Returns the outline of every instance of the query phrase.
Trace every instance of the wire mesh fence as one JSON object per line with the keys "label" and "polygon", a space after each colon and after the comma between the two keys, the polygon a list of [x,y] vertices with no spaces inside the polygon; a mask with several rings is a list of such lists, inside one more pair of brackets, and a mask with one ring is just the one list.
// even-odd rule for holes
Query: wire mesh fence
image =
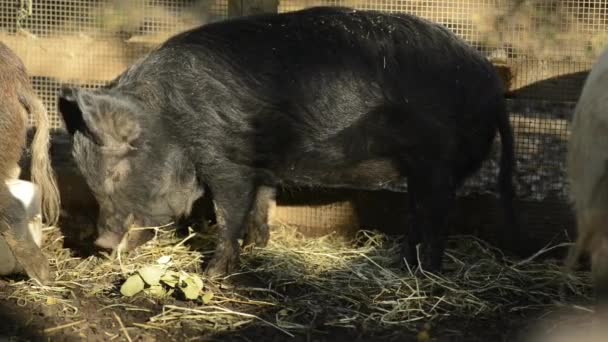
{"label": "wire mesh fence", "polygon": [[96,87],[107,82],[116,76],[136,59],[152,49],[158,43],[172,34],[200,24],[225,18],[228,11],[227,0],[188,1],[172,0],[159,1],[139,0],[18,0],[0,0],[0,40],[9,46],[23,59],[37,91],[48,108],[53,128],[62,126],[56,111],[56,95],[61,83],[70,83],[88,87]]}
{"label": "wire mesh fence", "polygon": [[[508,97],[523,103],[524,110],[512,110],[511,117],[515,130],[519,173],[517,179],[518,194],[521,198],[540,199],[556,195],[565,201],[564,157],[568,133],[569,113],[557,115],[552,111],[535,110],[535,101],[574,102],[578,98],[586,73],[608,40],[608,1],[602,0],[280,0],[276,11],[285,12],[319,5],[342,6],[391,12],[410,13],[444,25],[482,52],[496,64],[507,69]],[[197,25],[227,18],[229,10],[229,0],[24,0],[16,1],[0,0],[0,38],[24,60],[37,91],[47,106],[54,128],[62,125],[56,111],[56,95],[60,84],[69,83],[87,87],[99,86],[115,77],[131,63],[172,34]],[[479,175],[466,184],[463,192],[494,192],[497,169],[497,154],[488,161]]]}
{"label": "wire mesh fence", "polygon": [[[518,103],[510,114],[515,133],[517,162],[516,186],[518,197],[522,200],[540,201],[550,199],[557,201],[567,201],[567,189],[565,159],[572,105],[578,98],[587,72],[608,41],[608,2],[601,0],[306,0],[282,0],[279,7],[280,13],[318,5],[343,6],[399,13],[410,13],[444,25],[484,54],[497,65],[502,66],[507,70],[506,80],[509,88],[507,96]],[[500,143],[498,139],[491,159],[486,162],[479,173],[468,181],[460,191],[461,195],[475,193],[496,193]],[[561,110],[545,110],[538,102],[566,103]]]}

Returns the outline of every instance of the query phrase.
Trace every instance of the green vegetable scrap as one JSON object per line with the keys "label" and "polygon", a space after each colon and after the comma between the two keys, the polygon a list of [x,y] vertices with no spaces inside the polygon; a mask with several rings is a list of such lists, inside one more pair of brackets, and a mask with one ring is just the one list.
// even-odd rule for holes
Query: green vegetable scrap
{"label": "green vegetable scrap", "polygon": [[167,269],[171,264],[171,256],[163,256],[157,260],[157,265],[144,266],[126,280],[121,287],[121,292],[124,296],[131,297],[143,291],[147,296],[159,299],[165,298],[173,294],[177,290],[181,291],[186,299],[193,300],[201,299],[204,304],[208,304],[214,296],[212,292],[207,292],[203,294],[204,283],[200,276],[182,271],[178,272]]}

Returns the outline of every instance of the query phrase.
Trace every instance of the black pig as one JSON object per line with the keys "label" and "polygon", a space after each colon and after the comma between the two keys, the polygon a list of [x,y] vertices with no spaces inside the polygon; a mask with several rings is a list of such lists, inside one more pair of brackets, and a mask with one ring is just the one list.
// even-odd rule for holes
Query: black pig
{"label": "black pig", "polygon": [[[93,90],[64,88],[58,102],[68,131],[74,136],[73,155],[101,206],[99,246],[115,248],[129,224],[160,224],[189,213],[193,202],[209,187],[213,199],[220,233],[217,249],[207,271],[212,276],[230,271],[239,257],[238,239],[244,235],[250,210],[257,211],[255,222],[261,223],[266,217],[264,200],[254,201],[260,188],[260,198],[273,198],[276,187],[284,184],[371,189],[392,189],[406,181],[411,200],[411,221],[403,253],[409,262],[416,262],[416,245],[422,242],[421,263],[429,270],[439,271],[444,247],[446,219],[455,191],[489,154],[497,129],[503,141],[499,185],[508,214],[512,215],[513,138],[504,103],[502,84],[494,68],[483,56],[445,28],[417,17],[343,8],[319,7],[289,13],[257,15],[208,24],[177,35],[137,62],[104,88]],[[252,238],[264,245],[268,234],[265,227]]]}

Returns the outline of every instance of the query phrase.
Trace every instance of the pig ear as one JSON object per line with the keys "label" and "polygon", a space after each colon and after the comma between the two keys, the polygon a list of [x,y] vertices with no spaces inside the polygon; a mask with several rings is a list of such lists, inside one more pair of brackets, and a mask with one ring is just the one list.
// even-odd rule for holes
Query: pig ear
{"label": "pig ear", "polygon": [[72,135],[79,132],[90,138],[100,145],[112,148],[118,148],[130,145],[140,136],[141,131],[140,126],[136,119],[136,110],[133,104],[129,101],[107,93],[86,91],[82,89],[64,88],[59,97],[59,109],[63,117],[68,132]]}
{"label": "pig ear", "polygon": [[85,121],[83,111],[79,102],[78,97],[80,90],[76,88],[65,87],[60,90],[58,101],[58,108],[63,120],[68,133],[73,136],[77,131],[93,140],[100,145],[101,142],[101,137],[95,135],[88,126]]}

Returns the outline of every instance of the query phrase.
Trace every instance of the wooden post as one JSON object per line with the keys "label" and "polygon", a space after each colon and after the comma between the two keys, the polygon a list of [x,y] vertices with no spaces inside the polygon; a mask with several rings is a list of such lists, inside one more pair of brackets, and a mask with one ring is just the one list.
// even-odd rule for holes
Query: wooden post
{"label": "wooden post", "polygon": [[279,0],[228,0],[228,17],[234,17],[251,15],[265,13],[277,13],[278,11]]}

